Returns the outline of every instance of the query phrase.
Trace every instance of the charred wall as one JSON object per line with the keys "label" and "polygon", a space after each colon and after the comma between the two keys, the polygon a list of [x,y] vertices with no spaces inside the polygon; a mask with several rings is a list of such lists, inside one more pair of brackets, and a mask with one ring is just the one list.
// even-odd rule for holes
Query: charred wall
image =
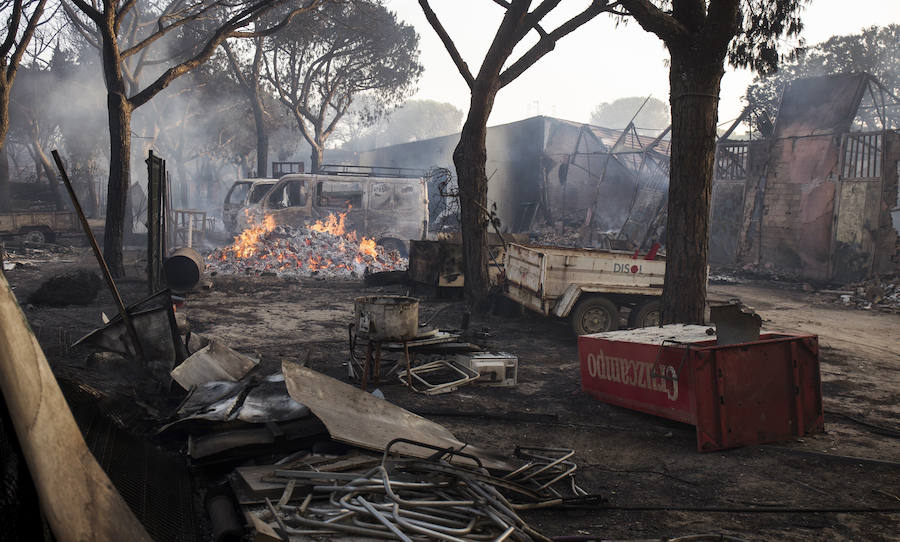
{"label": "charred wall", "polygon": [[839,159],[839,136],[818,136],[782,138],[774,141],[770,153],[762,211],[759,246],[759,262],[764,268],[817,280],[830,279],[829,260]]}
{"label": "charred wall", "polygon": [[898,202],[898,168],[900,164],[900,134],[893,132],[870,132],[787,137],[750,143],[746,174],[743,180],[724,178],[719,169],[714,183],[711,221],[710,262],[717,265],[753,264],[764,270],[820,281],[851,282],[861,280],[873,273],[895,272],[898,268],[898,233],[892,222],[891,210]]}

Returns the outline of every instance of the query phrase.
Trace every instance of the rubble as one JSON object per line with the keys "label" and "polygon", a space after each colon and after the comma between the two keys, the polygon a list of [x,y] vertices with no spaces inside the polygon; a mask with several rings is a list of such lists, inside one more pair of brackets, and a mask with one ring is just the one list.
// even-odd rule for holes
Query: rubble
{"label": "rubble", "polygon": [[397,251],[387,251],[376,243],[374,239],[358,238],[355,232],[347,230],[346,211],[300,228],[277,226],[271,215],[264,215],[261,219],[248,215],[249,226],[235,240],[232,245],[216,250],[207,256],[207,267],[209,272],[229,275],[238,274],[261,274],[270,273],[285,277],[355,278],[374,273],[404,270],[408,267],[408,259],[401,257]]}
{"label": "rubble", "polygon": [[838,290],[820,290],[818,293],[829,297],[832,302],[865,310],[880,310],[886,312],[900,312],[900,276],[893,276],[889,277],[878,277],[861,282],[846,285]]}

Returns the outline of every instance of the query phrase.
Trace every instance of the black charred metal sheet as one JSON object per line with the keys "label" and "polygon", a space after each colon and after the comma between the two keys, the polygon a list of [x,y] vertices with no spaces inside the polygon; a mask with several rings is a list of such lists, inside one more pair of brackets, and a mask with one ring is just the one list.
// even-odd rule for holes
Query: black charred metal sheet
{"label": "black charred metal sheet", "polygon": [[843,74],[794,80],[784,91],[777,115],[775,129],[775,138],[783,138],[830,134],[847,133],[859,107],[869,75],[862,73],[856,74]]}

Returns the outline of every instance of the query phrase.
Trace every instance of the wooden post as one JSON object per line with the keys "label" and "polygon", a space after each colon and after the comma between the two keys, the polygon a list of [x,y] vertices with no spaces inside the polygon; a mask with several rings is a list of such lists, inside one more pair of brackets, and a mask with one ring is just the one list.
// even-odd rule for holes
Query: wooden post
{"label": "wooden post", "polygon": [[148,201],[147,205],[148,219],[148,248],[147,252],[148,262],[148,293],[152,295],[163,287],[162,267],[164,255],[164,219],[163,215],[164,171],[164,162],[150,150],[146,161],[148,169]]}

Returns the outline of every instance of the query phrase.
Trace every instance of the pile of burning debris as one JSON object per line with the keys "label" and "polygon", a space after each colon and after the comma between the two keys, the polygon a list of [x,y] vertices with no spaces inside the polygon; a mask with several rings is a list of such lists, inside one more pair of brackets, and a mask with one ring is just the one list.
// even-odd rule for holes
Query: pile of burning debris
{"label": "pile of burning debris", "polygon": [[395,251],[387,251],[372,239],[357,236],[355,231],[347,231],[346,218],[348,212],[343,212],[297,229],[285,226],[276,226],[273,216],[254,217],[248,214],[248,227],[236,237],[232,245],[216,250],[208,256],[208,267],[210,271],[224,274],[273,273],[279,276],[296,277],[346,278],[360,277],[364,274],[407,269],[408,260]]}

